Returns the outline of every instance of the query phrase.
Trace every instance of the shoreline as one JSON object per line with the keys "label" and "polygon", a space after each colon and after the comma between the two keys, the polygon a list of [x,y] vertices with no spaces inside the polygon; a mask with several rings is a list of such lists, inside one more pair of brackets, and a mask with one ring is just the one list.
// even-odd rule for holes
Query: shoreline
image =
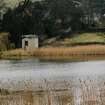
{"label": "shoreline", "polygon": [[46,48],[42,47],[44,48],[30,49],[25,50],[23,49],[17,49],[5,51],[0,53],[0,58],[3,59],[15,59],[36,58],[48,60],[55,60],[53,59],[57,60],[55,59],[64,60],[78,61],[85,60],[98,60],[105,59],[105,45],[84,45],[86,46],[81,46],[65,47],[50,47]]}

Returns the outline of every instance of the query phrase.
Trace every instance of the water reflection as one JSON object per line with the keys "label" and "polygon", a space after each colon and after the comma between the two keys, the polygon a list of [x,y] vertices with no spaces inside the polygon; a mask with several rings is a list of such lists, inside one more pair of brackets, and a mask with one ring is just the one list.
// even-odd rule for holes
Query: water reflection
{"label": "water reflection", "polygon": [[[21,81],[33,80],[34,81],[40,81],[40,83],[43,79],[55,81],[60,80],[58,81],[67,80],[78,81],[78,79],[83,79],[87,80],[90,79],[98,81],[104,80],[105,78],[105,61],[100,61],[82,62],[50,62],[46,62],[35,59],[31,59],[29,60],[1,60],[0,63],[0,79],[3,83],[3,81],[7,81],[7,83],[9,79],[10,83],[12,81],[16,83],[16,82]],[[76,83],[78,83],[77,81]]]}

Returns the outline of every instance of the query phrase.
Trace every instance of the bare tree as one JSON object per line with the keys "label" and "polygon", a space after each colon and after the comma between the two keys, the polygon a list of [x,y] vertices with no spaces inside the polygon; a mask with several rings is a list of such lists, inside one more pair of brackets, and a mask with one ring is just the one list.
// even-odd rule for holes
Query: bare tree
{"label": "bare tree", "polygon": [[28,4],[30,0],[23,0],[25,1],[21,1],[19,4],[20,7],[21,5],[21,10],[24,11]]}

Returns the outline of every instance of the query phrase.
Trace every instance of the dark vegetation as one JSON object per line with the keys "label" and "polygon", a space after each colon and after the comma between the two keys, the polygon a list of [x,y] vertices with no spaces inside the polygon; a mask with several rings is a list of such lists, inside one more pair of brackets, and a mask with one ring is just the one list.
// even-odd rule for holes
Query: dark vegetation
{"label": "dark vegetation", "polygon": [[[6,11],[1,20],[1,24],[0,26],[1,32],[8,32],[12,35],[9,38],[12,43],[15,43],[16,47],[20,47],[21,45],[21,36],[25,34],[37,34],[42,42],[44,40],[47,38],[56,37],[58,36],[62,38],[67,36],[70,35],[75,32],[82,32],[89,31],[89,29],[94,28],[94,30],[95,32],[97,29],[97,27],[102,29],[104,32],[104,19],[105,21],[104,13],[105,9],[104,2],[103,0],[91,0],[93,1],[87,0],[45,0],[33,2],[29,0],[25,0],[21,2],[20,2],[18,6],[12,9],[10,8],[6,8]],[[0,8],[2,11],[2,4]],[[0,2],[4,2],[2,0]],[[96,30],[95,28],[93,27],[96,27]]]}

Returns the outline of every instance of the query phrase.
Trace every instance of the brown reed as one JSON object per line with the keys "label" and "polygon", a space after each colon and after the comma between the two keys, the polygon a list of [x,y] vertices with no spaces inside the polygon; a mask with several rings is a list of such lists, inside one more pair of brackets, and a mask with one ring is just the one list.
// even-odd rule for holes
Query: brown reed
{"label": "brown reed", "polygon": [[46,48],[30,49],[25,50],[23,49],[18,49],[6,51],[1,53],[0,56],[2,59],[7,58],[20,58],[24,57],[22,58],[36,57],[40,58],[53,59],[59,58],[62,59],[84,59],[86,60],[91,59],[95,59],[99,58],[104,59],[105,57],[105,46],[103,45],[86,45],[88,46],[83,46],[67,47],[59,47],[61,48],[53,47]]}

